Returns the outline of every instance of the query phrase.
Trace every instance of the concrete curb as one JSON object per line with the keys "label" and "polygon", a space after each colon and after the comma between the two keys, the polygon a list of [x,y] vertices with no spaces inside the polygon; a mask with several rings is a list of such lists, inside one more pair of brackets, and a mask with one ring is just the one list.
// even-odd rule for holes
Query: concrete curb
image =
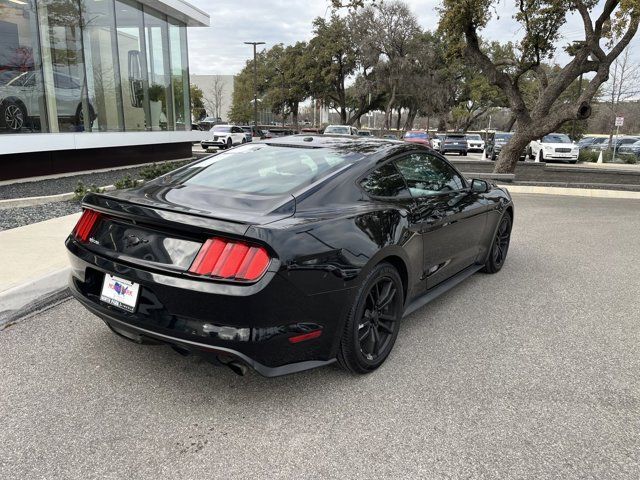
{"label": "concrete curb", "polygon": [[67,267],[62,269],[48,274],[32,281],[11,288],[1,293],[0,294],[0,303],[2,310],[0,313],[0,330],[19,319],[31,313],[39,310],[55,302],[63,299],[69,296],[67,284],[71,268]]}
{"label": "concrete curb", "polygon": [[640,192],[636,191],[608,190],[597,189],[575,188],[555,187],[535,186],[515,185],[511,184],[505,185],[499,185],[505,188],[511,193],[524,194],[539,194],[565,196],[574,196],[596,198],[629,199],[635,199],[640,200]]}
{"label": "concrete curb", "polygon": [[[9,199],[0,200],[0,210],[14,208],[26,207],[58,202],[69,201],[74,199],[75,193],[73,192],[44,196]],[[108,185],[110,186],[98,187],[105,191],[110,191],[115,190],[115,185]]]}

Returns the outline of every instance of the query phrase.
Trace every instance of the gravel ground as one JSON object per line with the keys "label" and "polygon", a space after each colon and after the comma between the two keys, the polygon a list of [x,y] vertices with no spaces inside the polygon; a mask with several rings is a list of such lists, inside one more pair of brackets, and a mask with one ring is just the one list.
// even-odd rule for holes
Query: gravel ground
{"label": "gravel ground", "polygon": [[57,202],[27,207],[4,209],[0,209],[0,231],[15,228],[26,225],[43,221],[54,218],[71,214],[80,211],[80,206],[78,202],[70,201],[65,202]]}
{"label": "gravel ground", "polygon": [[638,235],[640,230],[639,201],[514,194],[516,209],[512,246],[504,269],[496,275],[477,274],[404,320],[393,353],[380,371],[358,378],[331,367],[270,380],[252,373],[240,378],[226,369],[214,368],[195,357],[183,358],[166,347],[139,346],[112,335],[103,323],[72,299],[0,332],[0,479],[272,479],[550,479],[637,480],[640,476],[640,321],[640,289]]}
{"label": "gravel ground", "polygon": [[80,180],[87,186],[94,184],[99,187],[111,185],[129,175],[134,178],[138,177],[139,172],[146,167],[142,166],[138,166],[125,169],[114,170],[49,179],[30,182],[23,182],[0,185],[0,200],[5,199],[41,196],[73,192]]}

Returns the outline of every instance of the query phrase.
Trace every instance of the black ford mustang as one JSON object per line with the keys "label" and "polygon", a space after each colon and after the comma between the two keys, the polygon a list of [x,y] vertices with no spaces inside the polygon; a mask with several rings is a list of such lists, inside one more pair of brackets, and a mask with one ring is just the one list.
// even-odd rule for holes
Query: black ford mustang
{"label": "black ford mustang", "polygon": [[72,263],[71,290],[75,297],[119,335],[140,343],[165,343],[182,353],[198,352],[243,374],[248,366],[267,376],[276,376],[338,362],[350,372],[367,373],[382,365],[393,347],[402,318],[477,271],[499,272],[507,254],[513,217],[513,205],[508,192],[482,180],[468,181],[438,153],[416,144],[372,139],[301,135],[245,145],[195,162],[135,189],[85,196],[82,216],[66,243]]}

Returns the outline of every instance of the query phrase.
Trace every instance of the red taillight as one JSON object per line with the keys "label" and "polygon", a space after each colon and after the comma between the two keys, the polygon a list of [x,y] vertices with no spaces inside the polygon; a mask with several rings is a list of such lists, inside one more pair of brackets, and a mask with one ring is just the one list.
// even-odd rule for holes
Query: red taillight
{"label": "red taillight", "polygon": [[270,259],[268,254],[264,248],[243,243],[217,238],[206,240],[188,271],[195,274],[219,278],[250,281],[258,280],[267,269]]}
{"label": "red taillight", "polygon": [[86,208],[81,216],[74,229],[72,233],[75,237],[77,239],[82,242],[86,242],[89,238],[92,231],[96,223],[101,216],[101,213]]}
{"label": "red taillight", "polygon": [[289,338],[289,342],[294,344],[313,339],[320,337],[322,333],[322,330],[317,330],[307,333],[303,334],[294,336]]}

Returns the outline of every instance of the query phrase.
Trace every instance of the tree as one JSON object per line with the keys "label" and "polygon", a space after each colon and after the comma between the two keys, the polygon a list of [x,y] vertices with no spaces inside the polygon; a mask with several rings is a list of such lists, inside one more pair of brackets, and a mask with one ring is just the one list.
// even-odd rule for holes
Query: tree
{"label": "tree", "polygon": [[217,119],[222,117],[222,106],[224,94],[224,83],[222,79],[219,75],[215,75],[213,79],[213,84],[209,90],[203,93],[203,100],[207,110],[210,112],[213,117]]}
{"label": "tree", "polygon": [[202,119],[206,116],[206,112],[205,107],[203,101],[203,92],[198,86],[194,84],[190,84],[190,109],[192,118],[197,121]]}
{"label": "tree", "polygon": [[403,80],[412,70],[415,60],[413,54],[418,48],[418,37],[422,33],[415,16],[404,2],[392,1],[387,3],[383,2],[365,7],[360,14],[359,28],[362,33],[361,43],[365,44],[370,64],[374,58],[377,62],[376,69],[379,80],[384,86],[388,94],[385,107],[385,129],[389,129],[394,108],[402,108],[399,97],[403,94],[402,89]]}
{"label": "tree", "polygon": [[320,99],[333,108],[340,114],[341,123],[346,124],[347,120],[348,101],[347,96],[347,79],[355,73],[357,65],[357,51],[347,19],[333,13],[329,21],[319,17],[313,21],[315,37],[309,42],[309,58],[314,60],[309,63],[308,76],[310,91],[314,97]]}
{"label": "tree", "polygon": [[[451,50],[480,69],[490,83],[501,89],[516,119],[515,134],[501,153],[494,172],[505,173],[514,171],[520,154],[530,141],[558,129],[567,121],[587,119],[591,113],[591,102],[601,86],[608,80],[611,66],[636,34],[640,18],[640,2],[636,0],[606,0],[598,16],[595,11],[599,4],[593,0],[519,0],[514,18],[522,25],[522,37],[516,45],[516,58],[492,59],[483,48],[478,32],[489,25],[498,7],[499,0],[443,0],[439,28],[452,41]],[[546,73],[542,63],[552,57],[560,40],[560,28],[564,23],[567,15],[576,11],[582,20],[585,39],[564,48],[572,59],[551,78]],[[532,74],[539,85],[539,94],[531,106],[526,104],[520,82],[527,73]],[[557,104],[558,100],[582,74],[591,76],[577,99]]]}
{"label": "tree", "polygon": [[614,61],[610,80],[603,88],[603,96],[606,101],[606,105],[608,110],[609,128],[609,149],[611,147],[614,131],[615,117],[620,114],[619,110],[620,104],[636,98],[640,92],[640,65],[632,61],[631,56],[631,47],[627,47],[622,55]]}
{"label": "tree", "polygon": [[[253,58],[246,62],[245,66],[239,74],[234,77],[234,88],[232,98],[232,105],[228,115],[231,122],[243,124],[252,122],[254,113],[253,111],[254,89]],[[258,80],[257,89],[259,108],[269,108],[265,96],[267,86],[265,82],[266,74],[265,64],[267,55],[265,51],[261,51],[257,53],[257,76]]]}

